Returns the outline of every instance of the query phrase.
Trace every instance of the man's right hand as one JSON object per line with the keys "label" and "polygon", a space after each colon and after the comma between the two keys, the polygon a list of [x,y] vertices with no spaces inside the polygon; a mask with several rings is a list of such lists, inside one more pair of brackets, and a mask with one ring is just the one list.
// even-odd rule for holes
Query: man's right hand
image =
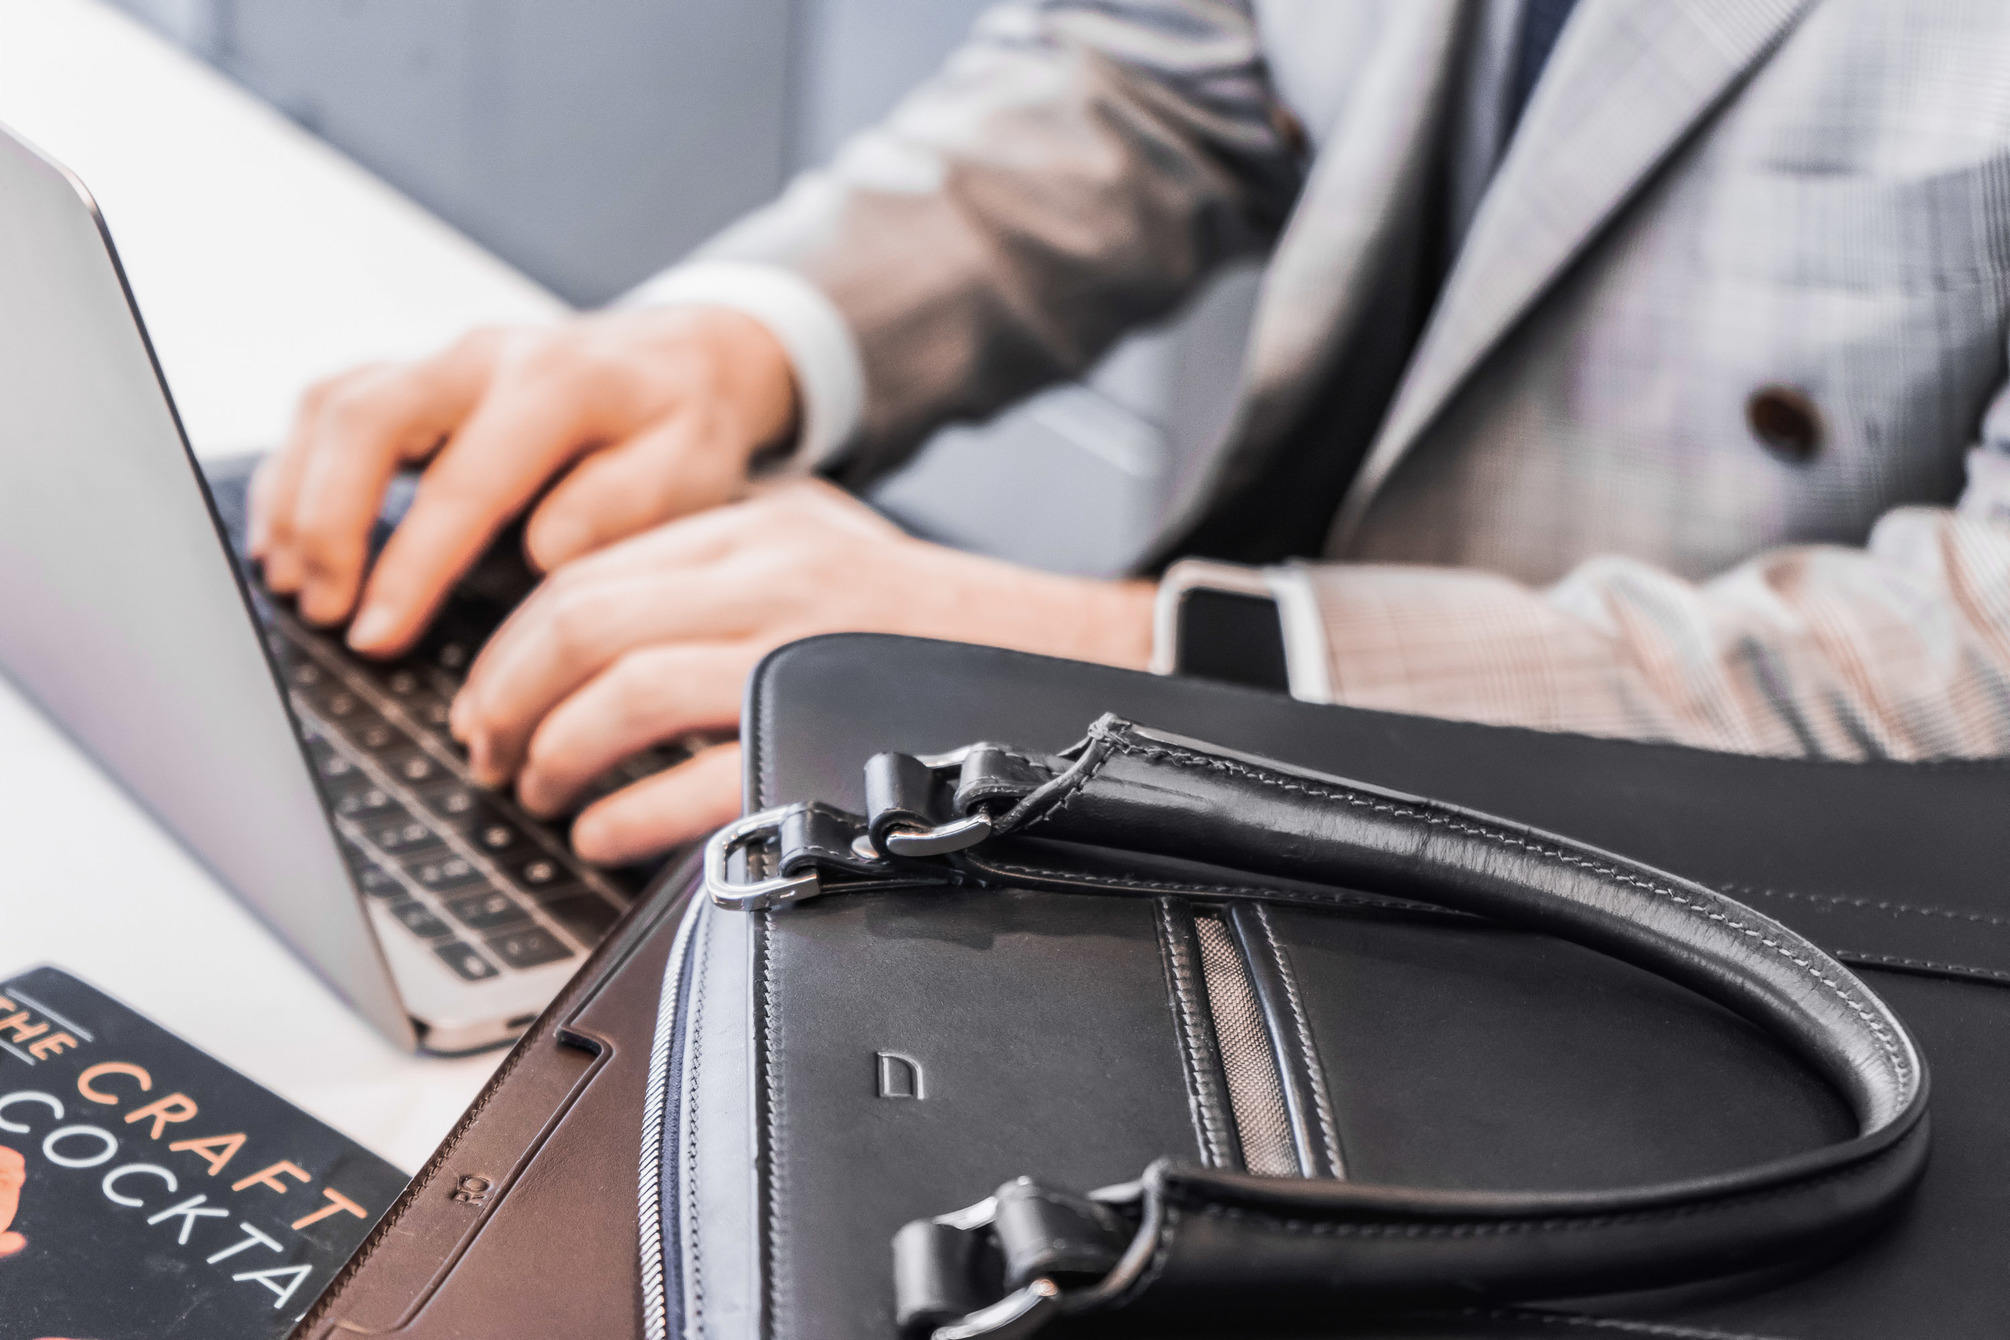
{"label": "man's right hand", "polygon": [[[273,592],[297,596],[303,618],[326,626],[350,619],[349,645],[366,654],[394,656],[414,643],[454,582],[470,568],[499,530],[550,485],[528,519],[525,539],[530,561],[542,571],[667,520],[729,500],[742,492],[753,457],[791,434],[799,410],[788,354],[763,325],[736,311],[696,307],[611,312],[552,327],[477,331],[433,358],[412,364],[364,367],[320,384],[305,396],[287,445],[261,466],[252,488],[249,546]],[[368,535],[397,470],[426,462],[411,508],[366,575]]]}

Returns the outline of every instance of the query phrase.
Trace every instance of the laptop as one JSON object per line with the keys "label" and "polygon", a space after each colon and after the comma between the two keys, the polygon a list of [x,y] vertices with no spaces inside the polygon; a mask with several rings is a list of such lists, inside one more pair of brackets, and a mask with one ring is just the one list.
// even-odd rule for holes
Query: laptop
{"label": "laptop", "polygon": [[[647,871],[594,869],[571,855],[563,825],[539,822],[503,795],[474,786],[445,724],[447,706],[477,649],[531,579],[507,543],[460,589],[419,648],[399,662],[368,662],[264,593],[240,550],[247,464],[203,474],[186,440],[102,220],[84,187],[58,165],[0,126],[0,668],[366,1017],[404,1046],[454,1054],[505,1042],[528,1026],[639,891]],[[696,742],[633,759],[599,784],[596,795],[674,761]]]}

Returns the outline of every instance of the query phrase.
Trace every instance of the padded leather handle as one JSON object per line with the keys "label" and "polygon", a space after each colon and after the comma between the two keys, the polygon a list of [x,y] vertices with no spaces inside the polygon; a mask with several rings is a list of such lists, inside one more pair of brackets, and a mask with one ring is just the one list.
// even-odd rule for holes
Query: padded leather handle
{"label": "padded leather handle", "polygon": [[[1053,839],[1084,848],[1188,859],[1297,883],[1362,887],[1568,939],[1683,984],[1775,1033],[1846,1096],[1859,1126],[1854,1138],[1783,1160],[1685,1182],[1585,1193],[1462,1193],[1250,1175],[1157,1162],[1136,1183],[1083,1197],[1019,1179],[979,1206],[908,1226],[895,1241],[902,1327],[943,1340],[1029,1333],[1057,1314],[1110,1311],[1144,1326],[1214,1318],[1248,1335],[1376,1308],[1617,1292],[1744,1272],[1835,1250],[1878,1225],[1921,1175],[1928,1145],[1925,1070],[1903,1023],[1849,971],[1791,929],[1708,888],[1561,837],[1460,808],[1287,766],[1104,717],[1078,746],[1051,760],[988,745],[914,765],[874,760],[871,815],[859,820],[822,808],[778,854],[784,873],[823,870],[822,892],[939,880],[1122,893],[1150,892],[1150,880],[1116,880],[1087,863],[1000,855],[1022,839]],[[883,856],[890,833],[966,831],[975,815],[989,836],[935,862]],[[1261,888],[1219,888],[1218,897],[1264,896]]]}

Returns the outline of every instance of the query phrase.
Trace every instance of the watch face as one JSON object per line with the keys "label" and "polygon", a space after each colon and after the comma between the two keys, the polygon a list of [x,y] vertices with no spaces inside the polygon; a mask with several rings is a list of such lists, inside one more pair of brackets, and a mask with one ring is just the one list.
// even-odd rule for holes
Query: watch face
{"label": "watch face", "polygon": [[1276,603],[1269,597],[1197,586],[1181,594],[1175,667],[1176,673],[1281,691],[1288,689],[1284,641]]}

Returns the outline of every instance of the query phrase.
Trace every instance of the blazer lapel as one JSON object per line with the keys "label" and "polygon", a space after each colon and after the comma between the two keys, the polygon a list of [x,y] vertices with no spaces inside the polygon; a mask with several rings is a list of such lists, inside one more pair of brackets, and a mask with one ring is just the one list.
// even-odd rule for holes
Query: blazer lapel
{"label": "blazer lapel", "polygon": [[1691,130],[1781,38],[1810,0],[1653,0],[1649,3],[1585,3],[1575,13],[1493,179],[1389,411],[1334,524],[1335,542],[1351,533],[1382,484],[1440,410],[1507,331],[1549,288]]}
{"label": "blazer lapel", "polygon": [[1316,156],[1299,202],[1266,267],[1244,357],[1243,416],[1282,421],[1307,393],[1306,369],[1321,366],[1321,352],[1359,326],[1371,286],[1362,272],[1378,262],[1385,234],[1409,224],[1413,202],[1424,193],[1464,15],[1458,0],[1398,0],[1387,7],[1384,30],[1359,85],[1346,98],[1326,147]]}

